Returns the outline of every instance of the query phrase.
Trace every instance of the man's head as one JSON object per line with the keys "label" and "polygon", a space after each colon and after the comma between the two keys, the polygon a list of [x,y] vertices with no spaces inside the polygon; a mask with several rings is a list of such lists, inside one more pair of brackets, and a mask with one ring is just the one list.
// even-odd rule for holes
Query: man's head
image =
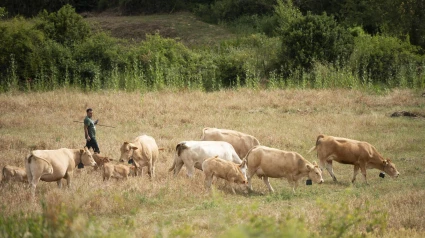
{"label": "man's head", "polygon": [[87,115],[90,119],[92,117],[93,113],[93,112],[92,108],[88,108],[86,111],[87,113]]}

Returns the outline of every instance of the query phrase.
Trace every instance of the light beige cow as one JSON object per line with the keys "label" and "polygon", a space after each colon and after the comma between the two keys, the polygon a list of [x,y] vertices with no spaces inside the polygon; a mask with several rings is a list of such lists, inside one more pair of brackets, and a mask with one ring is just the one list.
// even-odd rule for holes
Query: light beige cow
{"label": "light beige cow", "polygon": [[241,159],[245,158],[246,155],[252,147],[260,145],[259,141],[253,136],[238,131],[226,129],[210,128],[203,128],[201,139],[203,141],[224,141],[230,143],[234,148],[236,152]]}
{"label": "light beige cow", "polygon": [[121,147],[120,150],[121,153],[120,162],[128,162],[131,158],[137,166],[136,174],[137,176],[137,170],[142,170],[146,165],[148,168],[148,173],[151,179],[154,178],[155,172],[155,164],[158,158],[159,154],[158,147],[154,138],[147,135],[143,135],[138,137],[132,142],[124,142]]}
{"label": "light beige cow", "polygon": [[35,195],[36,186],[40,180],[48,182],[52,182],[56,181],[60,188],[62,185],[61,178],[66,178],[68,187],[71,187],[71,179],[75,168],[80,162],[84,165],[89,166],[95,166],[96,163],[87,147],[83,149],[73,149],[63,148],[55,150],[35,150],[25,159],[25,163],[28,180],[33,195]]}
{"label": "light beige cow", "polygon": [[223,179],[227,181],[231,184],[232,191],[235,195],[236,193],[234,188],[235,184],[247,184],[247,179],[246,174],[247,166],[244,160],[241,164],[237,164],[233,162],[221,159],[217,156],[210,158],[206,159],[202,164],[202,169],[205,175],[205,180],[204,184],[207,189],[211,189],[211,186],[213,178],[214,177]]}
{"label": "light beige cow", "polygon": [[121,178],[128,179],[129,174],[135,174],[136,170],[136,168],[134,165],[116,164],[109,163],[105,163],[103,167],[103,181],[108,180],[112,177],[112,178],[121,179]]}
{"label": "light beige cow", "polygon": [[2,177],[2,182],[14,181],[21,182],[26,182],[28,181],[27,176],[25,169],[25,168],[16,167],[16,166],[7,165],[3,167],[2,173],[3,179]]}
{"label": "light beige cow", "polygon": [[264,146],[255,146],[248,154],[246,158],[248,169],[247,175],[248,183],[248,187],[252,192],[252,186],[251,179],[255,174],[259,176],[267,186],[270,192],[274,192],[274,190],[270,184],[269,178],[286,178],[292,186],[294,194],[300,179],[304,177],[307,177],[316,183],[323,183],[322,173],[316,163],[313,164],[306,160],[299,154],[295,152],[290,152]]}
{"label": "light beige cow", "polygon": [[393,177],[398,177],[399,173],[393,163],[388,159],[384,159],[375,148],[375,147],[366,142],[349,139],[340,137],[336,137],[323,135],[319,135],[316,140],[316,145],[310,149],[309,153],[314,150],[317,150],[317,155],[319,160],[319,164],[322,169],[325,167],[335,182],[337,180],[333,171],[332,162],[336,161],[343,164],[349,164],[354,165],[354,173],[352,179],[353,184],[360,169],[367,184],[366,169],[373,168],[383,171]]}

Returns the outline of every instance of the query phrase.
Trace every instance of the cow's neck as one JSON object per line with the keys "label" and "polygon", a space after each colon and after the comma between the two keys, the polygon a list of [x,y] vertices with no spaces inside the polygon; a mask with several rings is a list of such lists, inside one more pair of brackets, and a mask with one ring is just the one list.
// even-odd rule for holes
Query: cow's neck
{"label": "cow's neck", "polygon": [[80,150],[80,149],[76,149],[75,151],[74,149],[74,160],[76,165],[78,165],[81,161],[82,163],[81,156],[82,158],[82,154]]}
{"label": "cow's neck", "polygon": [[384,159],[379,155],[378,155],[374,157],[368,162],[368,167],[378,169],[382,171],[384,170],[384,162],[383,164]]}

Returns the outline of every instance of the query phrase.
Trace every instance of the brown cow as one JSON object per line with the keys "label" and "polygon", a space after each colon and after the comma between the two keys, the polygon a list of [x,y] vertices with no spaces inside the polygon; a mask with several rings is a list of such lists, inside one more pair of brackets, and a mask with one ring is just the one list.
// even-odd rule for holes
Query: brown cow
{"label": "brown cow", "polygon": [[109,163],[105,163],[103,167],[103,181],[108,180],[112,177],[115,178],[119,179],[122,178],[128,179],[128,177],[131,173],[135,174],[136,167],[134,165],[116,164]]}
{"label": "brown cow", "polygon": [[15,166],[7,165],[3,167],[2,173],[3,179],[2,177],[2,182],[14,181],[21,182],[27,182],[27,174],[24,168],[17,167]]}
{"label": "brown cow", "polygon": [[50,182],[56,181],[59,187],[63,186],[61,180],[63,178],[67,179],[67,184],[69,188],[71,185],[71,180],[74,169],[80,162],[84,165],[89,166],[95,166],[96,163],[87,147],[83,149],[71,149],[63,148],[55,150],[34,150],[25,160],[26,171],[31,188],[32,194],[35,195],[36,186],[39,180]]}
{"label": "brown cow", "polygon": [[204,183],[206,188],[210,189],[213,177],[220,178],[224,179],[231,183],[231,187],[234,194],[236,194],[234,187],[235,183],[243,184],[247,184],[246,170],[247,168],[245,160],[240,164],[237,164],[233,162],[221,159],[217,156],[210,158],[206,159],[202,164],[202,169],[205,175],[205,181]]}
{"label": "brown cow", "polygon": [[240,158],[243,159],[252,147],[256,146],[260,144],[258,140],[253,136],[240,132],[233,130],[226,129],[210,128],[204,128],[201,138],[202,141],[225,141],[231,144]]}
{"label": "brown cow", "polygon": [[92,154],[94,161],[95,159],[96,165],[95,167],[94,165],[94,170],[97,170],[98,168],[102,168],[104,164],[109,162],[113,160],[108,157],[103,155],[100,155],[100,154],[96,152]]}
{"label": "brown cow", "polygon": [[295,152],[288,152],[264,146],[256,146],[248,153],[246,157],[248,168],[247,176],[248,180],[248,188],[252,191],[251,177],[256,174],[261,178],[268,187],[270,192],[275,192],[269,182],[269,177],[274,178],[286,178],[289,183],[293,185],[293,190],[294,194],[297,187],[299,180],[304,177],[308,177],[314,182],[319,184],[323,182],[322,173],[316,163],[313,164],[306,160],[299,154]]}
{"label": "brown cow", "polygon": [[336,161],[343,164],[349,164],[354,165],[354,174],[352,180],[353,184],[360,169],[367,184],[366,169],[373,168],[383,171],[393,177],[398,177],[399,173],[393,163],[388,159],[384,159],[372,145],[366,142],[349,139],[340,137],[336,137],[323,135],[319,135],[316,141],[316,145],[310,149],[309,153],[316,149],[319,160],[319,164],[322,169],[325,167],[335,182],[337,179],[333,172],[332,161]]}
{"label": "brown cow", "polygon": [[[120,162],[128,162],[131,158],[140,170],[145,166],[149,167],[148,168],[148,173],[151,178],[154,178],[155,168],[155,164],[158,158],[159,154],[159,150],[155,140],[153,137],[147,135],[143,135],[136,138],[133,142],[129,143],[130,142],[124,142],[120,149],[121,153]],[[137,176],[137,169],[136,174]]]}

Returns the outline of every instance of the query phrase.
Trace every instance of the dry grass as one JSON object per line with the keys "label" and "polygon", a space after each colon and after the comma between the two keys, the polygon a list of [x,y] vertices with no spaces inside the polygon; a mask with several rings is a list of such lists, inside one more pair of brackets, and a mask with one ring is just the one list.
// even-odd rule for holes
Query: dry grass
{"label": "dry grass", "polygon": [[[147,176],[131,178],[127,181],[102,182],[101,173],[90,168],[79,170],[74,174],[72,189],[58,189],[55,183],[40,182],[37,191],[37,201],[32,203],[26,185],[12,183],[0,185],[0,208],[5,216],[20,214],[46,214],[53,217],[62,212],[72,217],[69,228],[73,232],[84,231],[87,236],[97,236],[152,237],[157,235],[168,237],[213,237],[228,235],[227,231],[250,225],[255,217],[265,217],[287,224],[289,220],[301,220],[310,235],[333,236],[322,226],[332,213],[343,225],[345,212],[351,214],[358,210],[360,216],[364,218],[359,225],[346,233],[358,236],[366,232],[367,222],[377,218],[375,211],[386,216],[376,223],[384,223],[385,230],[380,233],[368,233],[373,236],[398,237],[408,236],[419,237],[425,235],[425,158],[424,154],[425,134],[424,119],[393,118],[389,116],[392,112],[402,110],[425,114],[425,99],[415,92],[407,90],[395,90],[381,96],[358,91],[340,90],[294,90],[256,91],[243,89],[236,91],[223,91],[211,93],[196,92],[155,92],[143,94],[106,91],[97,93],[83,93],[69,90],[42,93],[14,94],[0,94],[0,167],[9,164],[23,167],[25,156],[33,149],[78,148],[84,146],[83,125],[72,121],[77,120],[83,121],[86,107],[94,108],[94,119],[98,118],[101,124],[112,125],[117,128],[98,127],[98,140],[101,153],[117,159],[121,143],[128,141],[143,133],[153,136],[160,147],[165,148],[156,167],[157,178],[150,182]],[[203,175],[198,170],[193,181],[186,178],[184,169],[175,180],[168,171],[172,163],[172,155],[175,145],[182,140],[196,140],[200,138],[202,127],[214,127],[238,130],[256,136],[263,145],[298,152],[310,161],[316,160],[315,155],[305,153],[314,145],[317,135],[321,133],[367,141],[374,145],[384,156],[393,159],[401,174],[399,179],[379,178],[377,170],[368,170],[369,185],[364,184],[362,176],[358,176],[356,184],[350,185],[353,167],[335,163],[334,170],[339,182],[333,183],[328,173],[324,174],[325,184],[309,186],[301,185],[294,196],[286,181],[271,179],[277,194],[268,194],[265,185],[258,179],[254,179],[254,190],[259,192],[248,196],[241,192],[237,195],[232,195],[229,188],[219,181],[212,195],[203,189]],[[51,209],[45,212],[40,204],[42,200]],[[87,221],[93,221],[93,227],[86,229]]]}

